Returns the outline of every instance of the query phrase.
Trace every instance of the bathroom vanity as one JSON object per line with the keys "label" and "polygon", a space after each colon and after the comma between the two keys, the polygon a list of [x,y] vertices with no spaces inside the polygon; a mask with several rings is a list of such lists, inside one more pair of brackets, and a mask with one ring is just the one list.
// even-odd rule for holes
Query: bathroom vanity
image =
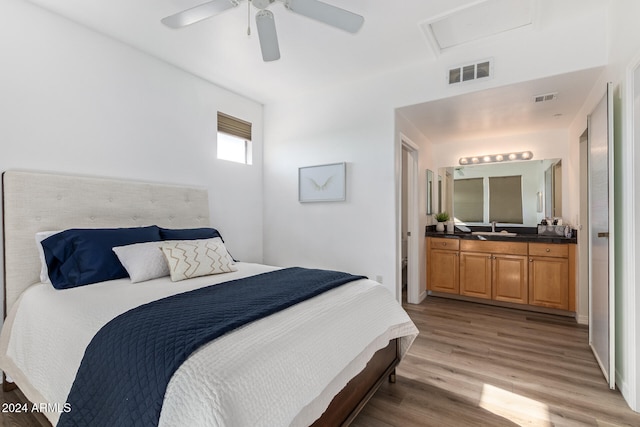
{"label": "bathroom vanity", "polygon": [[427,291],[432,295],[461,299],[540,311],[551,311],[571,316],[575,312],[576,262],[576,238],[542,236],[531,233],[489,233],[482,235],[467,233],[449,233],[426,231]]}

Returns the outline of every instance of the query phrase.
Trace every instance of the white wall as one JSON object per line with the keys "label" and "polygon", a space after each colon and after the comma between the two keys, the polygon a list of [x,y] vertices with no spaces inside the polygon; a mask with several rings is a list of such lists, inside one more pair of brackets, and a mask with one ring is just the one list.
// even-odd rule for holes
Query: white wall
{"label": "white wall", "polygon": [[[23,1],[3,0],[0,4],[0,170],[23,169],[74,173],[183,184],[208,187],[210,196],[211,223],[220,230],[235,257],[243,260],[262,261],[262,106],[186,73],[127,46],[105,37]],[[254,123],[254,166],[247,166],[216,160],[216,113],[219,109]]]}
{"label": "white wall", "polygon": [[[305,98],[285,105],[265,109],[265,141],[269,141],[269,149],[265,148],[265,262],[277,265],[300,265],[344,270],[373,277],[380,276],[394,293],[396,244],[393,239],[395,226],[394,144],[380,144],[380,141],[393,141],[393,109],[380,110],[376,104],[362,105],[358,99],[333,99],[334,94],[318,94],[309,101]],[[347,161],[347,200],[343,202],[315,203],[298,203],[298,167]]]}
{"label": "white wall", "polygon": [[640,293],[637,288],[640,275],[640,267],[637,257],[640,252],[640,230],[638,226],[640,218],[639,200],[636,190],[640,181],[640,174],[637,170],[637,165],[640,158],[639,151],[634,147],[639,143],[632,138],[633,126],[630,106],[633,102],[633,94],[628,93],[627,73],[630,67],[640,64],[640,30],[637,19],[640,14],[640,4],[632,0],[612,2],[609,24],[611,29],[608,80],[613,82],[616,88],[614,92],[617,120],[614,128],[616,151],[615,165],[616,177],[616,223],[615,227],[616,249],[616,324],[617,354],[616,361],[617,365],[616,380],[625,398],[634,410],[640,411],[640,340],[637,332],[640,327],[640,317],[637,312],[640,305]]}
{"label": "white wall", "polygon": [[[602,10],[584,11],[578,2],[545,2],[544,25],[532,30],[519,31],[516,38],[495,38],[481,44],[472,44],[433,58],[425,45],[424,57],[417,55],[415,65],[383,75],[369,75],[347,85],[324,87],[312,94],[303,94],[265,107],[265,260],[269,263],[284,265],[302,264],[342,269],[371,276],[382,275],[386,286],[394,292],[397,272],[400,236],[396,189],[399,149],[399,127],[395,126],[394,110],[400,107],[468,92],[604,65],[606,60],[606,5],[602,4]],[[338,161],[348,161],[348,199],[345,203],[301,204],[297,203],[297,167]],[[495,74],[490,81],[450,88],[445,78],[448,66],[488,57],[494,58]],[[430,159],[422,162],[422,167],[436,164]]]}
{"label": "white wall", "polygon": [[638,312],[640,305],[640,293],[637,288],[640,275],[640,266],[637,258],[640,253],[640,212],[637,191],[640,175],[637,169],[640,153],[635,147],[639,143],[632,138],[633,127],[628,122],[632,121],[630,105],[633,101],[633,95],[628,92],[627,70],[640,62],[640,31],[637,18],[640,14],[640,3],[632,0],[613,1],[609,18],[610,32],[610,53],[607,80],[614,83],[614,111],[617,117],[614,129],[615,137],[616,205],[615,228],[616,250],[616,352],[616,381],[627,401],[634,410],[640,411],[640,341],[638,334],[640,319]]}
{"label": "white wall", "polygon": [[[640,328],[640,317],[637,313],[640,302],[640,293],[637,289],[637,279],[640,275],[640,263],[636,260],[640,249],[640,229],[637,225],[640,221],[639,199],[634,189],[640,184],[640,176],[636,166],[640,160],[639,152],[634,147],[632,120],[628,115],[630,111],[629,106],[633,101],[627,92],[627,70],[633,63],[640,63],[640,28],[637,24],[637,18],[640,14],[640,2],[632,0],[617,0],[611,2],[607,15],[608,64],[602,77],[595,85],[580,114],[570,128],[570,157],[575,165],[579,164],[579,138],[587,126],[586,119],[597,103],[604,95],[607,82],[613,82],[615,124],[614,128],[616,189],[615,188],[616,210],[614,231],[616,254],[615,270],[616,304],[616,387],[620,389],[627,402],[635,411],[640,411],[640,372],[638,365],[640,358],[640,340],[637,333]],[[580,282],[586,282],[586,278],[581,277]]]}

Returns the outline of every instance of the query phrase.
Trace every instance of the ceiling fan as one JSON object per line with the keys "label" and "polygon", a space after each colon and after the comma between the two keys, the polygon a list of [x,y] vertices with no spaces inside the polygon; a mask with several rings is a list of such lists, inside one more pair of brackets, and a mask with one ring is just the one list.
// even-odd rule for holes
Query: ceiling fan
{"label": "ceiling fan", "polygon": [[[327,24],[351,33],[356,33],[362,26],[365,20],[362,16],[318,0],[277,0],[284,3],[285,8],[293,12]],[[247,0],[259,10],[256,14],[256,22],[263,60],[268,61],[273,61],[280,58],[280,54],[273,12],[266,9],[276,0]],[[175,29],[184,27],[219,14],[230,8],[237,7],[242,0],[213,0],[164,18],[160,21],[165,25]]]}

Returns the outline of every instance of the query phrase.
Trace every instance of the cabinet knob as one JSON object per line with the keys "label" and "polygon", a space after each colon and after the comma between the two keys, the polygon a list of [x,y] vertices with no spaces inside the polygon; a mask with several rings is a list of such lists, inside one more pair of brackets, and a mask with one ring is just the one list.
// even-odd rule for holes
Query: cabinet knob
{"label": "cabinet knob", "polygon": [[550,252],[552,250],[550,248],[546,248],[546,252]]}
{"label": "cabinet knob", "polygon": [[531,258],[530,257],[529,262],[533,262],[533,259]]}

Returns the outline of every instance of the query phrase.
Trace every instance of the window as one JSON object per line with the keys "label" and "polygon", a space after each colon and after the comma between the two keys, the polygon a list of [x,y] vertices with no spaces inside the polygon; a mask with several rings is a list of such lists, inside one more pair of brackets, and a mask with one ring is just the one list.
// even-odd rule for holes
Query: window
{"label": "window", "polygon": [[483,222],[484,207],[484,191],[483,178],[474,178],[470,179],[456,179],[454,182],[454,213],[457,220],[464,222]]}
{"label": "window", "polygon": [[252,163],[252,123],[218,112],[217,115],[218,126],[217,141],[217,159],[226,160],[251,165]]}
{"label": "window", "polygon": [[493,221],[500,223],[523,224],[522,180],[522,176],[506,176],[458,179],[454,180],[454,212],[456,220],[469,223],[487,223]]}
{"label": "window", "polygon": [[218,132],[217,145],[217,159],[232,161],[234,162],[248,164],[248,165],[252,164],[251,157],[251,146],[250,148],[251,141],[246,140],[233,135]]}
{"label": "window", "polygon": [[522,224],[523,220],[522,191],[522,176],[489,177],[489,217],[490,221],[496,221],[501,223]]}

